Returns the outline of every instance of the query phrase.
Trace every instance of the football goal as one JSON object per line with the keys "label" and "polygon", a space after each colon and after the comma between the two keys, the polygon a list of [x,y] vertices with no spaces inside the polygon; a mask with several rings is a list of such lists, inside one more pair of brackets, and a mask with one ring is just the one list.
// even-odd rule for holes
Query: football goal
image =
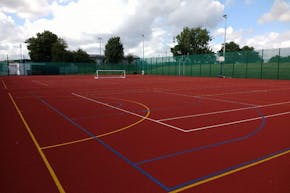
{"label": "football goal", "polygon": [[96,74],[95,79],[106,78],[126,78],[126,71],[124,70],[96,70]]}

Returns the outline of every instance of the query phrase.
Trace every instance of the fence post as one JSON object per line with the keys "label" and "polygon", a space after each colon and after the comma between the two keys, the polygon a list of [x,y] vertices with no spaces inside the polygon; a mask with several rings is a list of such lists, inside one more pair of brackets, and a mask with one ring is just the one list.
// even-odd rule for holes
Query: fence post
{"label": "fence post", "polygon": [[200,78],[202,73],[201,65],[202,65],[200,61],[200,69],[199,70],[200,72],[199,73]]}
{"label": "fence post", "polygon": [[232,76],[234,79],[235,73],[235,62],[233,62],[232,72]]}
{"label": "fence post", "polygon": [[210,62],[210,71],[209,74],[211,78],[212,76],[212,62]]}
{"label": "fence post", "polygon": [[261,64],[260,75],[260,79],[263,79],[263,70],[264,56],[264,51],[262,48],[262,57]]}
{"label": "fence post", "polygon": [[248,78],[248,62],[249,58],[248,51],[246,51],[246,78]]}
{"label": "fence post", "polygon": [[190,76],[193,76],[193,64],[191,60],[190,64],[191,68],[190,74],[191,72]]}
{"label": "fence post", "polygon": [[280,50],[282,48],[279,48],[279,55],[278,60],[278,64],[277,69],[278,67],[277,72],[277,78],[279,81],[280,75],[279,77],[280,73],[280,53],[281,55]]}

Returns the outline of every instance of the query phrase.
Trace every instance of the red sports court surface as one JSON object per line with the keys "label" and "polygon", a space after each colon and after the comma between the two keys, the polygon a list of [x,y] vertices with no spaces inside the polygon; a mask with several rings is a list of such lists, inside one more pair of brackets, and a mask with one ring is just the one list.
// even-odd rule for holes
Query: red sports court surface
{"label": "red sports court surface", "polygon": [[0,192],[11,193],[19,192],[24,193],[40,192],[45,193],[63,192],[72,193],[163,193],[167,192],[202,193],[215,193],[228,192],[243,193],[247,192],[290,193],[290,81],[205,78],[154,76],[140,76],[136,75],[121,79],[96,79],[92,76],[40,76],[18,77],[1,77],[0,95],[1,107],[0,113],[1,129],[1,179]]}

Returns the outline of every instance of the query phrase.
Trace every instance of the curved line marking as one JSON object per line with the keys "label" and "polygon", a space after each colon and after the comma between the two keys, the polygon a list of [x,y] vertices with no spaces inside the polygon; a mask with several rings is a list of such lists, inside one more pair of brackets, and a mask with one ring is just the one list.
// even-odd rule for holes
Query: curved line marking
{"label": "curved line marking", "polygon": [[81,139],[72,141],[49,146],[41,147],[42,150],[49,149],[62,146],[78,143],[88,141],[94,139],[95,137],[99,138],[114,134],[128,129],[138,124],[139,124],[148,118],[150,114],[150,108],[147,106],[139,102],[131,100],[119,99],[117,99],[113,98],[116,100],[126,101],[128,102],[137,104],[145,108],[147,112],[146,115],[136,122],[129,125],[113,131],[98,135],[91,137]]}
{"label": "curved line marking", "polygon": [[205,145],[192,148],[177,152],[156,157],[149,159],[140,161],[135,164],[140,165],[155,161],[164,159],[177,156],[184,154],[190,153],[196,151],[198,151],[210,148],[218,147],[218,146],[232,143],[245,140],[255,135],[263,129],[266,123],[266,119],[262,112],[258,109],[252,109],[255,111],[260,115],[261,121],[260,125],[254,130],[245,135],[238,137],[220,141],[215,143],[212,143]]}

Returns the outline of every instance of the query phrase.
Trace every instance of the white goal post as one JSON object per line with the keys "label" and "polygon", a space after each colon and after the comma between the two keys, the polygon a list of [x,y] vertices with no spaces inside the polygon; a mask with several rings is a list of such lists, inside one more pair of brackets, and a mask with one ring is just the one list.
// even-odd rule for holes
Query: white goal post
{"label": "white goal post", "polygon": [[104,78],[126,78],[126,71],[124,70],[96,70],[96,74],[95,79]]}

